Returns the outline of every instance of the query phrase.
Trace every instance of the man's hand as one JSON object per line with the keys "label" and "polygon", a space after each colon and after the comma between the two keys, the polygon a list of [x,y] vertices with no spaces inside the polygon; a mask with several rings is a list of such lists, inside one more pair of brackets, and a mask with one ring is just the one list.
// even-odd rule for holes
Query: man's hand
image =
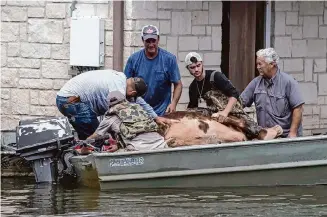
{"label": "man's hand", "polygon": [[295,132],[296,133],[292,132],[289,132],[288,137],[289,138],[296,138],[297,137],[297,133]]}
{"label": "man's hand", "polygon": [[175,103],[171,103],[167,108],[166,113],[169,113],[177,111],[176,110],[176,104]]}
{"label": "man's hand", "polygon": [[154,119],[156,122],[158,124],[167,125],[165,124],[170,125],[174,123],[178,123],[180,121],[176,120],[172,120],[167,118],[161,117],[158,116],[158,117]]}
{"label": "man's hand", "polygon": [[228,116],[228,112],[226,112],[225,110],[223,111],[212,114],[212,117],[217,117],[221,116],[226,117]]}
{"label": "man's hand", "polygon": [[212,114],[212,117],[217,118],[219,122],[223,123],[228,115],[228,114],[225,110],[223,111]]}
{"label": "man's hand", "polygon": [[116,144],[111,144],[106,151],[109,152],[114,152],[118,150],[118,145]]}
{"label": "man's hand", "polygon": [[90,139],[95,139],[99,137],[99,135],[95,133],[94,133],[88,137],[87,136],[87,140]]}

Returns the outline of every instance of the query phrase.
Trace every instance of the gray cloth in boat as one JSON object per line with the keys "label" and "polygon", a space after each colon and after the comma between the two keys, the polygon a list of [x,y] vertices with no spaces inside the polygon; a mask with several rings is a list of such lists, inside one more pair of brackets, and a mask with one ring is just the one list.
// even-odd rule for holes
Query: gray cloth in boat
{"label": "gray cloth in boat", "polygon": [[[168,147],[164,139],[159,133],[155,132],[147,132],[149,133],[145,133],[139,134],[135,137],[133,139],[129,139],[123,138],[123,140],[125,144],[129,150],[148,150],[166,148]],[[117,115],[105,115],[103,120],[100,123],[95,133],[101,136],[103,136],[105,133],[110,132],[120,133],[120,126],[122,122],[121,121]]]}

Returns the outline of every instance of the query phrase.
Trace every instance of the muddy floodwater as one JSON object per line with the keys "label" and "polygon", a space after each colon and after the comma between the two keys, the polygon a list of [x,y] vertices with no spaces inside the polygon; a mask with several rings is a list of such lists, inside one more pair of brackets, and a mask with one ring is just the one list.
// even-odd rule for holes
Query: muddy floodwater
{"label": "muddy floodwater", "polygon": [[97,190],[84,188],[79,188],[69,189],[56,185],[42,184],[36,185],[33,178],[2,178],[1,183],[1,216],[116,216],[209,216],[257,216],[286,217],[290,216],[295,217],[327,216],[327,186],[304,187],[240,188],[189,189],[168,190],[137,190],[101,192]]}

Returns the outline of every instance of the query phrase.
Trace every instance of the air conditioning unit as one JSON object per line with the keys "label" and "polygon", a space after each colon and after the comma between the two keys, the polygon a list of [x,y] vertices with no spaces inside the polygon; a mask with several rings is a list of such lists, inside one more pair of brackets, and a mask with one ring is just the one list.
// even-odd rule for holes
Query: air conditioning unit
{"label": "air conditioning unit", "polygon": [[104,27],[104,20],[98,17],[71,17],[70,40],[70,66],[80,66],[99,67],[104,66],[104,36],[105,32]]}

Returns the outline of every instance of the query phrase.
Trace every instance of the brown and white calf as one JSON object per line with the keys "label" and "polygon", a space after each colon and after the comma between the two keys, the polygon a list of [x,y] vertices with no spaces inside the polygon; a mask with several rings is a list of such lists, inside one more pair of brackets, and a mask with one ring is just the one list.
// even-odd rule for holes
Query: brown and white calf
{"label": "brown and white calf", "polygon": [[[220,118],[216,119],[209,116],[201,114],[200,112],[190,111],[178,111],[165,115],[165,117],[170,119],[175,120],[170,126],[160,126],[160,133],[165,139],[170,147],[197,145],[214,144],[245,141],[248,140],[244,132],[245,125],[243,121],[234,117]],[[275,127],[261,130],[257,139],[260,140],[266,140],[273,139],[281,135],[282,131],[281,126],[275,126]]]}

